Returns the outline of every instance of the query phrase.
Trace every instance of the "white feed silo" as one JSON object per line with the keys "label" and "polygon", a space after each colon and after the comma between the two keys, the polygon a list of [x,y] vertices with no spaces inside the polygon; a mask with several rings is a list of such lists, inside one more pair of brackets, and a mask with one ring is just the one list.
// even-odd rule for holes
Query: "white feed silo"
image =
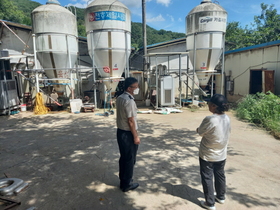
{"label": "white feed silo", "polygon": [[98,71],[107,89],[114,92],[125,68],[128,64],[128,59],[131,49],[131,19],[130,12],[126,6],[117,0],[95,0],[86,7],[85,14],[85,21],[89,53],[92,59],[94,64]]}
{"label": "white feed silo", "polygon": [[211,73],[215,72],[215,67],[218,63],[221,55],[222,55],[225,41],[224,36],[226,29],[227,16],[227,12],[219,5],[214,3],[210,0],[203,0],[200,4],[190,11],[186,18],[186,35],[187,50],[189,53],[190,59],[195,70],[201,87],[205,87],[209,80]]}
{"label": "white feed silo", "polygon": [[60,96],[64,95],[66,88],[70,81],[65,79],[71,79],[71,73],[70,68],[73,68],[77,59],[78,51],[77,26],[76,17],[72,12],[61,6],[57,0],[48,0],[46,5],[42,5],[34,9],[31,14],[32,16],[32,26],[35,37],[36,54],[39,61],[49,79],[59,79],[57,80],[51,80],[57,93]]}

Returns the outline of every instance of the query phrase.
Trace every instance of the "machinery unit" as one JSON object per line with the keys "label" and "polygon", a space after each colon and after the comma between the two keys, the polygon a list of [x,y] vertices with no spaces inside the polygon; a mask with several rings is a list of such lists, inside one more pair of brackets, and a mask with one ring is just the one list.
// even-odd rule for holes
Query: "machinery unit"
{"label": "machinery unit", "polygon": [[9,59],[1,59],[1,56],[0,59],[0,114],[5,114],[10,110],[19,108],[20,100],[19,102],[17,87],[16,81],[13,77],[11,70],[10,61]]}
{"label": "machinery unit", "polygon": [[47,76],[51,81],[58,95],[61,96],[65,95],[66,89],[66,85],[72,85],[71,88],[74,88],[71,82],[71,72],[69,69],[73,68],[76,62],[78,53],[78,44],[76,16],[72,12],[61,6],[57,0],[48,0],[47,5],[42,5],[34,9],[31,14],[32,20],[33,33],[35,34],[35,44],[36,48],[34,50],[41,65],[44,69]]}
{"label": "machinery unit", "polygon": [[161,106],[174,106],[175,104],[175,93],[174,82],[174,78],[171,76],[163,76],[159,78],[159,102]]}
{"label": "machinery unit", "polygon": [[130,12],[126,6],[117,0],[95,0],[86,7],[85,14],[85,23],[86,27],[89,53],[93,61],[94,65],[98,71],[101,77],[100,80],[102,80],[106,86],[107,90],[115,91],[119,81],[125,68],[128,69],[128,61],[131,50],[131,17]]}
{"label": "machinery unit", "polygon": [[215,72],[215,67],[218,63],[224,49],[224,44],[225,42],[224,37],[226,29],[227,17],[227,12],[219,5],[214,3],[210,0],[203,0],[200,5],[199,5],[190,11],[186,18],[186,36],[187,52],[189,52],[190,59],[195,70],[201,87],[204,88],[207,84],[211,75],[211,73]]}

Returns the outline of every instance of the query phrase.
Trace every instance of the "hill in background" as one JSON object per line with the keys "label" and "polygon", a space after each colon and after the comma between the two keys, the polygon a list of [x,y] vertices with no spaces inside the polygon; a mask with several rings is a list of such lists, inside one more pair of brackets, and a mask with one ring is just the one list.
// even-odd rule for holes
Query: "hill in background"
{"label": "hill in background", "polygon": [[[0,10],[0,19],[2,19],[22,24],[31,25],[31,12],[37,7],[41,5],[40,3],[29,0],[1,0],[2,4]],[[147,44],[149,45],[166,41],[173,40],[173,39],[185,37],[185,33],[179,33],[170,31],[162,30],[157,30],[151,27],[147,26]],[[132,22],[131,29],[131,45],[137,49],[143,47],[142,28],[142,23]],[[86,38],[86,33],[84,21],[84,13],[85,9],[82,8],[70,7],[69,10],[76,14],[77,18],[78,35]]]}

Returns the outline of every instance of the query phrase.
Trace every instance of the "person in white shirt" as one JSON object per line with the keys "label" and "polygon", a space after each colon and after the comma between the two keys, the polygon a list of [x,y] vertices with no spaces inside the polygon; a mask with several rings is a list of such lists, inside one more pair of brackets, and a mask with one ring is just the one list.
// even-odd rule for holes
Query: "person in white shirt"
{"label": "person in white shirt", "polygon": [[[200,201],[201,206],[209,210],[215,210],[215,200],[219,203],[223,204],[225,202],[226,184],[226,179],[224,169],[227,156],[227,148],[231,129],[230,122],[229,118],[224,112],[228,110],[228,106],[226,98],[220,94],[216,94],[209,100],[208,105],[209,111],[213,113],[213,115],[205,117],[200,125],[197,129],[197,133],[202,137],[200,144],[199,153],[200,171],[202,183],[205,199],[205,201]],[[213,184],[213,177],[215,182]],[[215,196],[214,190],[217,194]]]}
{"label": "person in white shirt", "polygon": [[136,160],[136,156],[140,139],[137,132],[138,128],[137,119],[137,107],[133,95],[138,94],[139,90],[137,78],[129,77],[124,80],[124,93],[119,96],[116,101],[117,119],[116,117],[117,125],[117,139],[120,153],[119,166],[119,171],[120,187],[123,192],[136,189],[140,185],[137,183],[133,183],[132,180],[134,167]]}

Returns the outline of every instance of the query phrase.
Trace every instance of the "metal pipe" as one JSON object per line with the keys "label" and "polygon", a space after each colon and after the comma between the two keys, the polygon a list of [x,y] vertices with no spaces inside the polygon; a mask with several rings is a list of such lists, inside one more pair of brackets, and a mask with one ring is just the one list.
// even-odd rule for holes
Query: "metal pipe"
{"label": "metal pipe", "polygon": [[66,40],[67,52],[69,64],[70,78],[70,89],[72,97],[73,100],[74,98],[74,92],[73,83],[72,85],[73,81],[73,77],[72,72],[70,69],[72,67],[71,56],[69,48],[68,36],[66,34]]}
{"label": "metal pipe", "polygon": [[222,73],[221,78],[222,76],[221,81],[221,94],[223,94],[223,91],[224,87],[223,89],[224,83],[224,71],[225,65],[224,61],[225,63],[225,58],[224,54],[225,50],[225,33],[223,33],[223,40],[222,38],[223,44],[222,59]]}
{"label": "metal pipe", "polygon": [[[33,40],[34,59],[35,69],[38,69],[37,57],[36,42],[36,35],[34,34],[32,34]],[[39,92],[39,78],[38,71],[35,71],[36,83],[36,90],[38,94]]]}
{"label": "metal pipe", "polygon": [[158,91],[158,68],[157,59],[157,55],[156,58],[156,109],[158,109],[158,98],[159,96]]}
{"label": "metal pipe", "polygon": [[[49,70],[53,70],[53,68],[49,68],[39,69],[32,68],[34,69],[24,69],[26,70],[19,69],[15,70],[18,71],[24,71],[26,72],[39,71],[43,72]],[[70,70],[80,69],[85,70],[89,69],[87,70],[91,71],[92,70],[92,66],[91,68],[89,67],[87,68],[81,67],[79,68],[70,68]],[[69,70],[69,68],[54,68],[57,70]]]}
{"label": "metal pipe", "polygon": [[211,98],[213,95],[213,89],[214,79],[214,75],[212,73],[211,78]]}
{"label": "metal pipe", "polygon": [[[150,76],[151,78],[150,73],[151,75],[150,68],[151,68],[150,65],[148,69],[147,67],[147,99],[151,99],[150,90],[151,90],[150,85],[151,85],[150,82]],[[151,62],[151,57],[148,57],[148,60],[150,64]]]}
{"label": "metal pipe", "polygon": [[179,105],[181,108],[181,102],[182,88],[182,84],[181,69],[181,55],[179,55]]}
{"label": "metal pipe", "polygon": [[39,81],[50,80],[50,81],[53,80],[68,80],[69,81],[71,79],[61,78],[55,78],[49,79],[50,78],[46,79],[38,79]]}
{"label": "metal pipe", "polygon": [[147,40],[146,23],[146,0],[142,0],[142,18],[143,34],[143,48],[144,52],[142,53],[144,53],[143,60],[143,70],[146,71],[147,69],[146,62],[147,64],[146,60],[147,50]]}
{"label": "metal pipe", "polygon": [[128,33],[127,31],[125,34],[125,41],[126,55],[126,63],[125,76],[126,78],[130,76],[129,69],[129,55],[128,51],[129,53],[128,44],[127,32]]}
{"label": "metal pipe", "polygon": [[77,83],[77,87],[78,95],[81,95],[80,84],[81,79],[79,74],[78,67],[78,62],[77,64],[78,60],[75,65],[76,67],[76,73]]}
{"label": "metal pipe", "polygon": [[8,115],[10,115],[10,110],[11,112],[10,108],[9,97],[8,88],[6,76],[6,71],[4,61],[4,59],[2,63],[2,68],[4,72],[4,76],[3,74],[4,78],[5,88],[6,92],[5,90],[6,94],[7,98],[6,96],[7,101],[6,99],[8,110],[9,110]]}
{"label": "metal pipe", "polygon": [[92,67],[93,75],[94,91],[94,102],[95,108],[97,108],[97,104],[96,91],[96,77],[94,57],[94,46],[93,41],[94,41],[93,37],[93,33],[91,31],[90,34],[91,45],[92,53]]}
{"label": "metal pipe", "polygon": [[169,74],[170,64],[170,56],[168,56],[168,72]]}
{"label": "metal pipe", "polygon": [[[188,99],[188,95],[189,83],[189,79],[188,78],[190,77],[187,76],[187,82],[186,95],[186,99]],[[189,74],[189,55],[187,55],[187,75]]]}
{"label": "metal pipe", "polygon": [[196,61],[196,34],[194,34],[194,47],[193,51],[194,49],[193,64],[193,76],[192,91],[192,105],[194,102],[194,90],[195,76]]}

